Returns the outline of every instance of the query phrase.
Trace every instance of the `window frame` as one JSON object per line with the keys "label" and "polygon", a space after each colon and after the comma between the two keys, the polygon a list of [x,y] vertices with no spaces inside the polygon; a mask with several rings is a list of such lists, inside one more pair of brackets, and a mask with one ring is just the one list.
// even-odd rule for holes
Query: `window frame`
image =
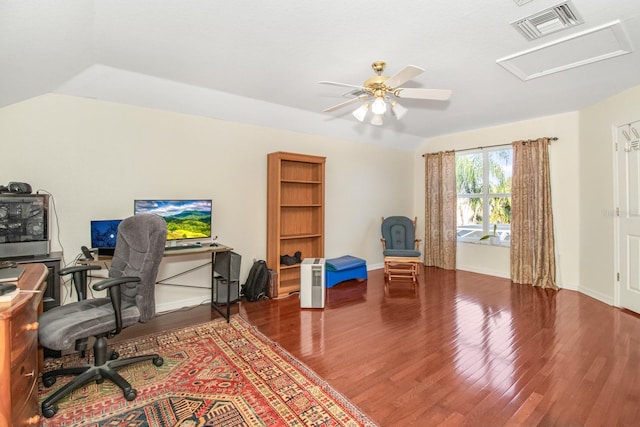
{"label": "window frame", "polygon": [[[469,199],[474,198],[480,198],[482,203],[482,224],[481,235],[484,236],[492,233],[491,225],[490,221],[484,221],[484,218],[490,218],[490,200],[494,198],[509,198],[511,201],[512,193],[490,193],[490,179],[489,156],[491,152],[510,150],[512,155],[511,158],[511,167],[513,167],[513,148],[509,145],[502,145],[488,148],[481,148],[470,150],[464,150],[464,153],[460,152],[456,152],[456,162],[458,156],[464,156],[478,154],[482,155],[482,193],[456,193],[457,204],[461,198]],[[478,243],[487,245],[510,246],[510,240],[501,240],[495,243],[490,240],[492,239],[481,240],[477,237],[462,237],[458,236],[456,241],[464,243]],[[511,225],[509,224],[509,234]],[[458,223],[455,227],[458,228]]]}

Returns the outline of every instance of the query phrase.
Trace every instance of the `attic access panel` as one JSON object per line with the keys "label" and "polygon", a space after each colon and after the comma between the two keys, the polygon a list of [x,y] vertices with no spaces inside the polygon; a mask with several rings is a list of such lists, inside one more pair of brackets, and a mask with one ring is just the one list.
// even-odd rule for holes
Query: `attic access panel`
{"label": "attic access panel", "polygon": [[532,79],[626,54],[633,52],[631,44],[621,22],[617,19],[616,21],[539,46],[516,54],[499,59],[496,62],[503,67],[524,81]]}

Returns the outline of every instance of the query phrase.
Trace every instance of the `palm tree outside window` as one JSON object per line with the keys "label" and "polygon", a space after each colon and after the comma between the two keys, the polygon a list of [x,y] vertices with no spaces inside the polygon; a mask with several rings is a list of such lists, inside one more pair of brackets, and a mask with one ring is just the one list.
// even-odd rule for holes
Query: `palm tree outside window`
{"label": "palm tree outside window", "polygon": [[456,152],[457,230],[457,240],[463,242],[479,242],[483,235],[495,235],[496,239],[491,239],[494,244],[509,245],[511,236],[511,191],[513,152],[510,145],[471,151]]}

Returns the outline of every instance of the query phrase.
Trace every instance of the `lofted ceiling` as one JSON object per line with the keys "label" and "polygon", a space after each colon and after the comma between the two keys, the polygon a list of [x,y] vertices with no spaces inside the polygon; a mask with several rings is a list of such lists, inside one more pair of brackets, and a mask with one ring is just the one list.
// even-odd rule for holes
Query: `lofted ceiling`
{"label": "lofted ceiling", "polygon": [[[0,0],[0,108],[46,93],[60,93],[352,140],[412,149],[430,137],[553,114],[574,111],[640,83],[640,8],[637,0],[570,0],[585,23],[529,41],[510,23],[562,2],[558,0],[416,0],[376,1],[236,0]],[[402,100],[409,112],[401,121],[386,116],[383,127],[358,122],[351,114],[356,105],[325,114],[321,110],[344,101],[345,88],[317,84],[321,79],[358,85],[374,75],[370,64],[380,59],[387,63],[386,75],[392,75],[410,63],[426,71],[403,86],[453,90],[450,101]],[[577,67],[524,80],[496,61],[530,52],[517,62],[535,74],[546,60],[580,62],[583,57],[608,49],[613,36],[557,43],[564,40],[617,22],[616,35],[623,38],[623,54]]]}

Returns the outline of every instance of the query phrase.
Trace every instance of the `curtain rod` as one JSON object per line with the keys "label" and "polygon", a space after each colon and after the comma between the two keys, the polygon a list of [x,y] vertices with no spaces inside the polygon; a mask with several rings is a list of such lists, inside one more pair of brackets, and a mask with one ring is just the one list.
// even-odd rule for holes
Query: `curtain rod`
{"label": "curtain rod", "polygon": [[[475,150],[481,150],[485,148],[502,147],[510,146],[513,144],[494,144],[496,145],[483,146],[471,148],[455,150],[448,150],[446,151],[453,152],[461,152]],[[559,139],[556,137],[543,137],[541,138],[546,138],[550,140],[551,141],[556,141]],[[538,140],[536,139],[530,139],[525,141],[526,142],[534,142]],[[423,157],[427,154],[431,153],[427,153],[422,155]]]}

